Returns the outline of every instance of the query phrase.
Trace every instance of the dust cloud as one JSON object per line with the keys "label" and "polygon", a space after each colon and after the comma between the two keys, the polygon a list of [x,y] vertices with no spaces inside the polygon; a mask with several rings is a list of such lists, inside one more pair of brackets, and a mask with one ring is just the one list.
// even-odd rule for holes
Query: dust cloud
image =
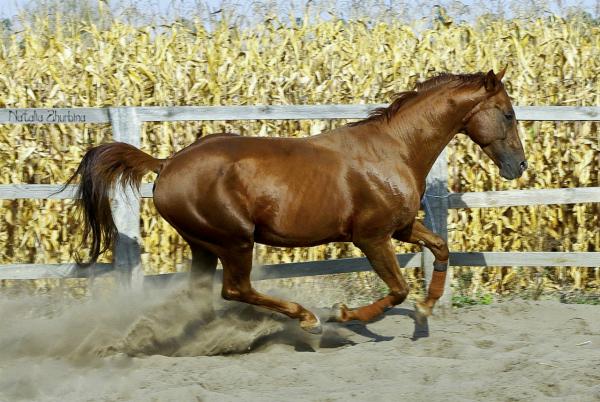
{"label": "dust cloud", "polygon": [[169,290],[153,289],[137,293],[116,293],[101,298],[81,301],[58,299],[54,297],[39,296],[14,299],[0,298],[0,316],[2,320],[2,329],[0,333],[0,358],[45,357],[64,358],[75,363],[82,364],[91,359],[121,353],[131,356],[152,355],[158,354],[168,356],[199,356],[246,352],[259,337],[275,333],[284,329],[282,319],[271,314],[257,311],[252,307],[234,303],[221,302],[216,314],[211,307],[215,295],[192,291],[184,287]]}
{"label": "dust cloud", "polygon": [[[271,336],[294,339],[311,337],[297,328],[297,323],[240,303],[221,301],[216,295],[191,290],[185,285],[166,289],[154,287],[138,292],[112,292],[101,297],[77,300],[49,295],[22,297],[0,296],[0,400],[53,400],[50,395],[56,395],[56,401],[80,389],[101,389],[109,381],[112,387],[122,384],[119,395],[127,394],[129,388],[121,376],[127,376],[127,367],[132,364],[132,358],[155,355],[170,356],[212,356],[247,352],[256,347],[266,348]],[[70,389],[61,391],[57,389],[65,377],[69,377]]]}

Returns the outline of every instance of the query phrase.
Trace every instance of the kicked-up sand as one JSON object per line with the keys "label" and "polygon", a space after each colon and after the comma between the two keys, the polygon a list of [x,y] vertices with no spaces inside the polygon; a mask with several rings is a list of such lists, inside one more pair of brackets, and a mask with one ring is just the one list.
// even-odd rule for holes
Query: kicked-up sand
{"label": "kicked-up sand", "polygon": [[[217,302],[217,317],[211,317],[203,297],[181,289],[171,289],[67,303],[47,297],[0,298],[0,401],[349,401],[600,401],[600,306],[563,304],[553,301],[511,301],[454,310],[431,317],[427,322],[418,325],[412,317],[412,306],[405,304],[387,312],[384,318],[366,325],[327,323],[321,336],[304,333],[295,322],[274,314],[231,302]],[[328,310],[315,308],[322,318],[327,319]]]}

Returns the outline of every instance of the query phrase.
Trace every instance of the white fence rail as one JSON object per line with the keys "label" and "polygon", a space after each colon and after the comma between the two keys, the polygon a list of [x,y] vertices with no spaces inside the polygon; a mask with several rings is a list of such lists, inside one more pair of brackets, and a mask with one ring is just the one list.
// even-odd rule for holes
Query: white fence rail
{"label": "white fence rail", "polygon": [[[362,119],[374,108],[388,106],[384,104],[378,104],[370,105],[362,104],[360,105],[284,105],[246,106],[190,106],[168,107],[124,107],[102,108],[36,108],[0,109],[0,124],[55,124],[62,123],[66,124],[83,123],[114,123],[120,120],[119,110],[129,110],[129,113],[134,113],[139,122],[197,121],[266,120],[338,119]],[[516,119],[526,121],[600,121],[600,107],[542,106],[524,106],[515,108]]]}
{"label": "white fence rail", "polygon": [[[363,119],[372,109],[385,105],[286,105],[280,106],[139,107],[28,109],[0,109],[0,124],[58,124],[111,123],[113,130],[113,139],[139,147],[143,122],[192,121],[338,119]],[[449,208],[467,208],[600,202],[600,187],[551,189],[531,189],[487,192],[447,193],[447,161],[444,153],[437,161],[428,177],[428,209],[425,223],[441,235],[447,238],[447,214]],[[134,197],[117,194],[113,211],[120,234],[115,250],[113,264],[99,264],[89,269],[82,269],[73,264],[22,264],[0,265],[0,279],[26,279],[83,277],[118,270],[125,285],[139,286],[144,278],[140,262],[139,201]],[[600,252],[452,252],[450,265],[471,266],[600,266]],[[371,268],[365,258],[344,259],[273,265],[261,270],[263,278],[289,277],[363,271]],[[516,119],[530,121],[600,121],[600,107],[530,106],[515,107]],[[31,184],[0,184],[0,199],[69,199],[74,197],[74,185],[56,195],[61,185]],[[428,278],[432,273],[432,257],[429,251],[397,256],[402,267],[424,267]],[[152,184],[143,184],[141,191],[141,197],[151,197]],[[128,205],[124,199],[134,200]]]}

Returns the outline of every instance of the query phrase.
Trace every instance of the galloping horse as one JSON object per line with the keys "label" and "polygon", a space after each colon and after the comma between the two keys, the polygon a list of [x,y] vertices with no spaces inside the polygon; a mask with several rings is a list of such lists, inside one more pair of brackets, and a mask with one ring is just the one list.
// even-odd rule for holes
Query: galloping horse
{"label": "galloping horse", "polygon": [[403,302],[410,291],[400,271],[391,240],[420,244],[430,249],[435,257],[433,276],[425,300],[416,304],[417,313],[429,317],[436,302],[442,295],[449,255],[446,242],[415,219],[424,193],[426,176],[442,150],[458,132],[465,132],[495,163],[505,179],[519,178],[527,167],[512,105],[501,81],[505,71],[496,74],[491,70],[486,74],[443,74],[417,84],[415,90],[401,93],[389,107],[377,109],[364,120],[308,138],[258,138],[223,134],[204,137],[167,159],[156,159],[128,144],[114,143],[97,146],[87,152],[70,182],[80,174],[81,180],[78,190],[85,223],[84,243],[91,234],[91,263],[112,245],[118,233],[110,211],[109,194],[116,184],[139,186],[143,175],[150,170],[157,173],[153,194],[156,209],[190,245],[192,253],[192,284],[210,287],[219,258],[223,267],[222,298],[261,306],[299,320],[302,328],[312,333],[321,332],[321,323],[317,316],[299,304],[278,299],[256,292],[250,280],[254,242],[275,246],[311,246],[332,242],[353,242],[365,254],[374,270],[389,287],[389,294],[369,305],[352,310],[341,304],[334,313],[338,321],[360,320],[369,321],[382,314],[386,309]]}

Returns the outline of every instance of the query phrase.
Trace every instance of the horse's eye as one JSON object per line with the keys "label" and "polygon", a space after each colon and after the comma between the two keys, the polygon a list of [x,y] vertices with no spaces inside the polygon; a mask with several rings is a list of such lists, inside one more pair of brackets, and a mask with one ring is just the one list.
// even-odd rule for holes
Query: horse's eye
{"label": "horse's eye", "polygon": [[506,120],[510,122],[511,121],[513,120],[515,116],[514,115],[513,113],[505,113],[504,116]]}

